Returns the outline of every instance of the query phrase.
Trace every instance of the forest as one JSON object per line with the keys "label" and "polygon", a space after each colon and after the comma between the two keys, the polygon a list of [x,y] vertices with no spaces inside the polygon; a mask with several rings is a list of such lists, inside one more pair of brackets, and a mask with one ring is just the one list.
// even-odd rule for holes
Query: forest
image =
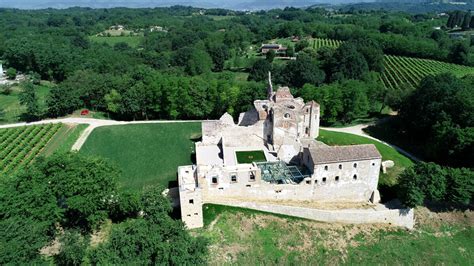
{"label": "forest", "polygon": [[[474,21],[469,12],[454,11],[444,15],[435,13],[414,14],[384,11],[306,9],[290,8],[251,12],[173,6],[168,8],[140,9],[115,8],[111,9],[80,8],[35,10],[0,9],[0,58],[9,81],[24,75],[18,92],[12,85],[0,85],[0,99],[17,96],[23,113],[7,121],[8,107],[0,105],[0,121],[13,122],[65,117],[84,109],[101,114],[104,118],[120,120],[169,120],[216,119],[227,112],[237,119],[240,113],[248,110],[255,99],[265,98],[268,72],[272,72],[273,84],[290,87],[293,94],[307,101],[315,99],[321,106],[321,124],[325,126],[350,125],[389,117],[384,137],[398,145],[416,148],[415,152],[429,164],[421,163],[405,170],[400,177],[399,197],[406,206],[418,206],[430,201],[442,201],[458,206],[471,206],[474,193],[474,74],[439,73],[410,80],[411,84],[385,85],[382,78],[387,68],[384,58],[397,62],[393,56],[427,59],[468,67],[474,67],[474,37],[452,38],[449,33],[453,28],[472,29]],[[120,175],[113,166],[99,158],[90,158],[73,153],[40,160],[6,180],[0,185],[0,264],[45,263],[37,251],[56,237],[58,226],[66,230],[61,239],[64,248],[53,259],[55,263],[73,265],[85,262],[97,264],[203,264],[207,253],[207,241],[189,235],[181,223],[170,217],[171,208],[158,188],[151,188],[141,193],[119,191],[117,181]],[[121,223],[111,233],[111,240],[90,251],[85,246],[86,237],[108,219]],[[284,57],[271,52],[263,56],[259,50],[263,43],[284,43],[288,48]],[[339,45],[318,47],[311,45],[317,39],[326,39]],[[26,235],[20,231],[31,227],[32,234]],[[143,252],[137,255],[132,251],[143,247]],[[438,182],[445,184],[440,188],[432,185]],[[116,195],[115,199],[105,198],[110,194]]]}

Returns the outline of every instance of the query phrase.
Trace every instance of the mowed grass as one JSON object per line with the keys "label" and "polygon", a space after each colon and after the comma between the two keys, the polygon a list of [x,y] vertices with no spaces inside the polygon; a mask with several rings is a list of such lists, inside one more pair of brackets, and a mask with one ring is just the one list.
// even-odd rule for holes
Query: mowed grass
{"label": "mowed grass", "polygon": [[264,152],[260,150],[256,150],[258,151],[240,151],[236,152],[236,155],[238,163],[243,164],[255,162],[265,162],[266,160],[266,158]]}
{"label": "mowed grass", "polygon": [[95,36],[89,36],[90,40],[94,42],[101,43],[106,43],[110,45],[110,46],[114,46],[115,44],[123,42],[128,44],[131,48],[136,48],[140,45],[142,40],[143,40],[143,36],[113,36],[109,37]]}
{"label": "mowed grass", "polygon": [[193,140],[200,137],[201,127],[200,123],[188,122],[190,123],[176,123],[144,124],[102,127],[97,128],[93,131],[80,151],[82,154],[96,155],[104,157],[116,164],[122,172],[122,176],[120,182],[123,187],[134,190],[139,190],[148,185],[161,185],[164,187],[168,187],[170,181],[176,181],[177,166],[192,164],[192,154],[194,151],[194,144]]}
{"label": "mowed grass", "polygon": [[[336,265],[340,264],[359,265],[437,265],[441,264],[452,265],[471,265],[474,258],[474,231],[469,222],[469,218],[465,218],[458,214],[456,220],[444,221],[439,225],[435,225],[422,221],[412,232],[399,228],[377,225],[348,225],[321,223],[313,221],[277,215],[246,209],[209,204],[203,206],[205,227],[194,232],[210,240],[211,248],[209,264],[216,265],[228,264],[247,265],[253,265],[257,262],[262,265]],[[427,220],[439,219],[438,214],[431,213],[425,209],[415,213],[424,213],[428,216],[435,216]],[[448,213],[445,217],[452,215]]]}
{"label": "mowed grass", "polygon": [[379,184],[388,185],[395,185],[397,182],[397,178],[400,173],[407,167],[413,165],[413,161],[407,157],[400,153],[395,149],[389,146],[375,140],[364,137],[351,134],[331,131],[320,129],[318,140],[322,142],[331,146],[340,145],[374,144],[382,156],[382,160],[392,160],[395,164],[394,168],[389,168],[387,174],[381,174]]}

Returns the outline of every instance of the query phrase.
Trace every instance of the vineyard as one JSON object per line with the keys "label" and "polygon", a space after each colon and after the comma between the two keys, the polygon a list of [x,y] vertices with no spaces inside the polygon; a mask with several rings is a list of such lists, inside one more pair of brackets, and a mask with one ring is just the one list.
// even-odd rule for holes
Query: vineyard
{"label": "vineyard", "polygon": [[11,173],[28,164],[37,156],[38,156],[43,149],[62,126],[61,124],[48,124],[44,125],[19,127],[0,130],[0,174],[6,174]]}
{"label": "vineyard", "polygon": [[[397,89],[417,86],[420,81],[426,76],[440,73],[449,72],[459,76],[463,76],[467,74],[474,74],[474,68],[465,66],[448,63],[434,60],[414,58],[399,56],[386,55],[384,59],[385,70],[381,77],[381,78],[386,88]],[[343,42],[341,41],[326,39],[312,39],[311,47],[316,50],[322,47],[331,47],[336,48]]]}

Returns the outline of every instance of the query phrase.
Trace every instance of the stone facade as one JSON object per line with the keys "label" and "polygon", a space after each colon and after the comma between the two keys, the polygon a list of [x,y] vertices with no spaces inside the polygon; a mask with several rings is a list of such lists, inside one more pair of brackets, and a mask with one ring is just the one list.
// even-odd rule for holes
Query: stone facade
{"label": "stone facade", "polygon": [[[254,109],[240,115],[237,125],[229,114],[224,114],[218,121],[206,121],[202,123],[202,141],[196,144],[196,165],[179,167],[178,175],[182,219],[188,228],[202,227],[202,203],[226,200],[233,202],[271,201],[332,202],[376,202],[380,199],[377,187],[381,162],[381,157],[374,145],[362,145],[335,147],[330,147],[315,140],[319,132],[319,105],[314,102],[304,103],[303,99],[293,97],[288,87],[279,88],[275,93],[270,83],[267,99],[254,101]],[[258,151],[264,154],[266,162],[253,162],[239,163],[237,154],[242,151]]]}

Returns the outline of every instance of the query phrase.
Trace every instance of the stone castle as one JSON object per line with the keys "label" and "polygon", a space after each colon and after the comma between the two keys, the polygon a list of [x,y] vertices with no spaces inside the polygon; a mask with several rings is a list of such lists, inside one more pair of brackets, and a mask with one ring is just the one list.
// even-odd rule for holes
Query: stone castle
{"label": "stone castle", "polygon": [[182,220],[188,228],[198,228],[203,226],[203,203],[226,202],[290,202],[294,204],[299,202],[338,203],[378,202],[380,198],[377,188],[382,157],[374,145],[328,146],[315,140],[319,134],[320,106],[314,101],[306,103],[300,98],[294,98],[288,87],[281,87],[275,93],[270,81],[267,100],[255,100],[253,109],[241,114],[237,125],[227,112],[218,121],[206,121],[202,123],[202,141],[195,143],[196,165],[182,166],[178,168],[179,195],[180,200]]}

